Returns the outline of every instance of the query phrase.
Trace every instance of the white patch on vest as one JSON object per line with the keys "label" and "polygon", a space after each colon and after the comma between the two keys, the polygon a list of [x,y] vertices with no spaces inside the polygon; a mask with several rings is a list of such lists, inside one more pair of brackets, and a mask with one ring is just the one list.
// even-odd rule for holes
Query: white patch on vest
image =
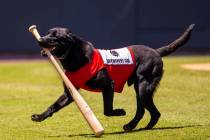
{"label": "white patch on vest", "polygon": [[120,49],[104,50],[98,50],[100,54],[102,57],[104,64],[111,65],[122,65],[133,64],[132,55],[131,57],[130,51],[126,48],[122,48]]}

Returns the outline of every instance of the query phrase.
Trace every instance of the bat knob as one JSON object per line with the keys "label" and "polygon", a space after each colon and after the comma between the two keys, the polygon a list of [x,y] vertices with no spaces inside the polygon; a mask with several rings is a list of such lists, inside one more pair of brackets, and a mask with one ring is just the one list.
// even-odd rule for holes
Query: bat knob
{"label": "bat knob", "polygon": [[39,40],[40,42],[41,37],[38,32],[36,26],[37,25],[34,25],[30,26],[28,30],[30,31],[28,32],[30,32],[34,35],[38,42]]}
{"label": "bat knob", "polygon": [[33,32],[34,29],[36,29],[36,25],[31,25],[28,30],[30,31],[28,32]]}

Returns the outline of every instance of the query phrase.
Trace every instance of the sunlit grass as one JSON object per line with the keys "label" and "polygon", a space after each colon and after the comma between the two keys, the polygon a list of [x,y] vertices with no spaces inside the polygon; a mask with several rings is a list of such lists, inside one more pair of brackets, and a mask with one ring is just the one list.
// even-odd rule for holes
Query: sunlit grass
{"label": "sunlit grass", "polygon": [[[128,88],[126,85],[122,94],[115,94],[114,107],[125,108],[127,115],[123,117],[105,117],[103,114],[103,104],[101,94],[97,93],[93,94],[83,90],[80,91],[82,95],[91,107],[105,128],[105,134],[99,139],[128,139],[132,140],[139,139],[143,140],[146,139],[150,140],[153,139],[196,139],[210,139],[210,72],[195,71],[183,69],[179,66],[182,64],[191,63],[204,63],[210,61],[210,57],[168,57],[164,59],[164,68],[165,72],[157,92],[154,97],[155,102],[161,113],[162,114],[160,120],[153,130],[141,130],[149,121],[148,111],[142,120],[134,131],[125,133],[122,128],[124,124],[128,123],[134,116],[136,109],[136,104],[134,91],[132,87]],[[58,139],[62,140],[67,139],[95,139],[94,136],[74,103],[57,113],[52,117],[43,122],[39,123],[32,122],[30,119],[31,114],[35,113],[39,113],[45,110],[50,104],[56,100],[59,95],[63,92],[62,83],[51,64],[47,61],[28,61],[30,62],[5,63],[0,62],[0,139],[5,140],[21,140],[23,139],[28,140],[32,139],[41,140],[51,139],[50,140]]]}

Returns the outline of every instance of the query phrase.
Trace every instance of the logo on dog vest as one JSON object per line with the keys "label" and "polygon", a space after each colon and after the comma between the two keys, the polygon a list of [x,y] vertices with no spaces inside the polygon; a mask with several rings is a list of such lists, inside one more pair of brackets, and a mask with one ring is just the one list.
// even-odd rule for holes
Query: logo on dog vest
{"label": "logo on dog vest", "polygon": [[111,65],[118,65],[133,64],[132,56],[131,55],[129,50],[127,49],[129,48],[122,48],[120,49],[104,50],[98,50],[103,60],[104,64]]}
{"label": "logo on dog vest", "polygon": [[114,50],[110,50],[110,53],[114,56],[118,57],[119,56],[118,52]]}

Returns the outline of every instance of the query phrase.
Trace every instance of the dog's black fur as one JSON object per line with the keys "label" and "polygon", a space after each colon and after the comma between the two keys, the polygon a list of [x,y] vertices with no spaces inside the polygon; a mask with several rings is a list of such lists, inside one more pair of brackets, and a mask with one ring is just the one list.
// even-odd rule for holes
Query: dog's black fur
{"label": "dog's black fur", "polygon": [[[163,73],[163,63],[161,57],[169,55],[181,46],[185,44],[189,40],[191,32],[195,24],[191,24],[187,29],[179,38],[170,44],[157,49],[153,49],[143,45],[137,45],[127,46],[133,50],[136,62],[136,66],[135,71],[132,75],[127,81],[127,83],[130,87],[133,83],[136,94],[137,106],[136,114],[132,120],[127,124],[123,127],[126,131],[134,129],[143,116],[146,108],[148,110],[151,116],[151,120],[146,127],[146,129],[151,129],[159,121],[160,113],[154,104],[153,99],[154,92],[160,81],[162,77]],[[38,42],[41,47],[49,49],[53,55],[57,57],[60,61],[64,69],[71,72],[77,71],[80,68],[91,61],[92,53],[94,48],[92,44],[80,38],[74,34],[69,30],[65,28],[53,28],[48,31],[47,35],[41,38],[41,41]],[[108,75],[106,69],[102,69],[93,77],[86,82],[86,85],[94,89],[101,89],[102,91],[104,106],[104,115],[109,116],[122,116],[127,113],[122,109],[113,109],[113,96],[114,98],[113,90],[114,82]],[[59,97],[57,101],[53,104],[44,112],[40,114],[36,114],[32,115],[32,120],[40,122],[51,116],[65,106],[73,102],[73,100],[68,90],[64,84],[64,94]],[[75,87],[78,89],[81,87]]]}

